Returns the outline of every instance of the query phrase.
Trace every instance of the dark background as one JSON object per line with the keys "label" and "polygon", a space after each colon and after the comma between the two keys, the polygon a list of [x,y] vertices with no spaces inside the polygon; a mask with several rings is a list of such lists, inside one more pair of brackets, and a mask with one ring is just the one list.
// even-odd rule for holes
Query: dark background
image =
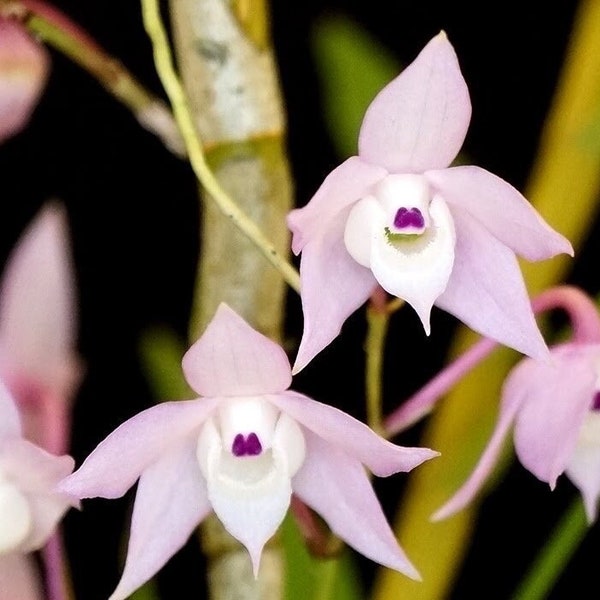
{"label": "dark background", "polygon": [[[88,371],[76,404],[72,452],[78,463],[118,424],[153,402],[141,372],[138,349],[139,335],[152,325],[166,324],[185,337],[199,243],[197,229],[199,214],[194,176],[187,164],[171,156],[152,135],[139,128],[129,112],[106,94],[94,80],[60,55],[53,53],[53,71],[45,94],[27,131],[0,146],[0,168],[4,211],[0,223],[0,259],[5,257],[22,229],[47,198],[60,198],[67,206],[71,226],[80,298],[80,350]],[[474,112],[465,150],[475,163],[493,171],[523,190],[560,67],[577,2],[573,1],[480,3],[461,1],[293,1],[273,0],[273,31],[289,122],[289,148],[296,184],[298,206],[304,204],[339,160],[325,131],[321,113],[319,87],[310,52],[310,37],[318,18],[339,10],[370,31],[402,64],[408,64],[431,37],[443,27],[454,45],[471,92]],[[472,548],[452,598],[507,599],[551,527],[573,496],[573,488],[564,477],[553,494],[522,468],[515,466],[497,492],[484,503]],[[73,563],[77,599],[90,600],[106,598],[118,580],[120,535],[132,495],[121,501],[88,500],[82,513],[70,512],[65,522],[68,550]],[[161,94],[137,2],[109,3],[100,0],[81,2],[64,0],[56,3],[155,92]],[[294,388],[345,408],[361,418],[363,312],[350,318],[341,341],[336,342],[295,380]],[[389,386],[401,372],[402,390],[396,382],[394,398],[408,396],[440,367],[455,323],[451,317],[434,311],[432,338],[425,339],[415,315],[406,310],[393,321],[390,339]],[[201,599],[204,586],[202,559],[193,542],[162,571],[160,581],[166,598]],[[579,597],[574,590],[595,589],[598,534],[593,530],[550,598]],[[598,244],[590,240],[578,258],[570,280],[597,294],[599,281],[589,266]],[[298,300],[290,297],[287,332],[293,345],[302,331]],[[377,484],[391,517],[399,487],[398,479]],[[373,575],[373,566],[361,561],[366,583]]]}

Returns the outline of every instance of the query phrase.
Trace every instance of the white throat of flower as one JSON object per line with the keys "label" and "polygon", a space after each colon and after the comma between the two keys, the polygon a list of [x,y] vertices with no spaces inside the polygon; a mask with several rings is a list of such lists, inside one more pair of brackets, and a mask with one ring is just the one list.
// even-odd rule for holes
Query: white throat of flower
{"label": "white throat of flower", "polygon": [[12,483],[8,479],[0,469],[0,555],[9,553],[18,549],[21,544],[26,540],[32,528],[33,524],[31,509],[28,501],[24,494]]}
{"label": "white throat of flower", "polygon": [[453,219],[444,200],[432,191],[427,180],[421,175],[406,174],[402,175],[389,175],[377,184],[371,194],[358,201],[351,210],[345,226],[344,241],[349,254],[360,264],[370,269],[381,286],[388,292],[407,301],[418,313],[427,333],[429,333],[429,316],[433,303],[445,289],[454,264],[455,231]]}
{"label": "white throat of flower", "polygon": [[578,435],[577,441],[566,468],[565,473],[580,490],[583,497],[587,516],[590,523],[596,518],[598,498],[600,494],[600,391],[596,391],[591,407],[585,418]]}
{"label": "white throat of flower", "polygon": [[304,436],[298,424],[286,414],[280,412],[263,397],[238,397],[225,400],[214,416],[205,423],[200,433],[197,448],[197,456],[201,471],[207,483],[208,495],[215,512],[227,530],[249,549],[256,572],[263,545],[279,527],[287,511],[291,496],[291,479],[302,465],[305,454]]}

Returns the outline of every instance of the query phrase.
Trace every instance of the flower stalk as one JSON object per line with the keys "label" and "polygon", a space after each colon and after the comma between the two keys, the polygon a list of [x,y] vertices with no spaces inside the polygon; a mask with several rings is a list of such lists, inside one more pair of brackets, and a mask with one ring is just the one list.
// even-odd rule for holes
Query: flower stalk
{"label": "flower stalk", "polygon": [[170,112],[164,102],[141,84],[126,68],[119,60],[111,56],[82,28],[56,8],[38,0],[0,0],[0,17],[18,20],[31,33],[81,67],[102,85],[107,91],[132,112],[141,125],[159,137],[170,151],[180,156],[185,155],[185,149]]}

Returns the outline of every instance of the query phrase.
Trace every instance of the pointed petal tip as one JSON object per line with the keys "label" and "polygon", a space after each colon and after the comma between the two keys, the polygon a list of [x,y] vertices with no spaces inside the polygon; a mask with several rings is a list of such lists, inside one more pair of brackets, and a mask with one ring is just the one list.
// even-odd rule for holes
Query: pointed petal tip
{"label": "pointed petal tip", "polygon": [[591,499],[588,497],[584,497],[584,506],[586,518],[588,525],[591,526],[596,523],[597,517],[597,498]]}
{"label": "pointed petal tip", "polygon": [[575,253],[574,249],[570,241],[565,238],[565,250],[563,250],[564,253],[572,257],[574,257]]}
{"label": "pointed petal tip", "polygon": [[422,323],[425,335],[428,337],[431,335],[431,329],[430,316],[431,306],[426,313],[416,309],[418,315]]}
{"label": "pointed petal tip", "polygon": [[77,479],[78,479],[76,471],[74,474],[69,476],[62,480],[56,485],[55,490],[57,492],[66,495],[67,497],[78,501],[86,497],[86,496],[82,494],[80,488],[78,491]]}
{"label": "pointed petal tip", "polygon": [[445,168],[454,160],[464,141],[471,117],[471,105],[468,90],[460,69],[456,54],[443,29],[427,43],[413,62],[406,67],[399,76],[382,89],[368,108],[361,127],[358,144],[360,157],[373,164],[381,165],[391,172],[421,172],[437,168]]}
{"label": "pointed petal tip", "polygon": [[255,580],[258,579],[258,575],[259,573],[261,560],[264,544],[259,544],[261,545],[254,548],[247,547],[252,567],[253,576]]}
{"label": "pointed petal tip", "polygon": [[447,516],[443,510],[439,508],[439,510],[431,514],[429,518],[429,522],[436,523],[445,519]]}
{"label": "pointed petal tip", "polygon": [[433,523],[439,522],[447,519],[462,511],[464,509],[473,501],[474,494],[464,494],[464,486],[458,491],[437,510],[429,516],[429,521]]}
{"label": "pointed petal tip", "polygon": [[311,362],[312,358],[308,353],[304,351],[301,344],[297,355],[292,368],[292,376],[296,375],[301,371]]}
{"label": "pointed petal tip", "polygon": [[399,548],[398,556],[391,560],[387,566],[399,572],[413,580],[421,583],[423,579],[420,573],[404,553],[404,551]]}
{"label": "pointed petal tip", "polygon": [[441,452],[430,449],[423,449],[429,451],[427,452],[428,456],[423,460],[428,460],[441,456],[442,453]]}
{"label": "pointed petal tip", "polygon": [[553,361],[552,355],[545,341],[538,329],[539,339],[532,344],[528,344],[529,347],[524,346],[521,349],[517,348],[523,355],[546,365],[551,365]]}

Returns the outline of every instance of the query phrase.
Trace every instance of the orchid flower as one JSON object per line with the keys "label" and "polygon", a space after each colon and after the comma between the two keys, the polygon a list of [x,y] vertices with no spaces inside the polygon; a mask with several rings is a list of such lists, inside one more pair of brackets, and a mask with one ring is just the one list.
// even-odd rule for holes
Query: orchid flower
{"label": "orchid flower", "polygon": [[183,369],[188,383],[202,397],[194,400],[165,403],[141,412],[110,434],[60,487],[77,498],[122,496],[139,477],[124,575],[110,600],[122,600],[155,574],[186,541],[196,526],[213,510],[229,533],[247,547],[256,575],[263,546],[279,527],[288,509],[292,493],[321,515],[337,535],[370,559],[417,579],[419,575],[398,545],[377,500],[363,465],[380,477],[409,470],[438,454],[428,449],[399,447],[381,438],[363,424],[340,411],[288,389],[291,382],[291,368],[284,350],[254,330],[227,305],[222,304],[201,338],[184,354]]}
{"label": "orchid flower", "polygon": [[302,254],[300,267],[304,330],[294,370],[299,371],[338,334],[345,319],[369,298],[377,284],[393,295],[404,299],[415,309],[428,335],[430,331],[430,311],[434,304],[459,318],[472,329],[529,355],[540,358],[548,353],[534,319],[515,254],[534,261],[573,251],[568,241],[552,229],[513,186],[476,165],[447,168],[462,146],[471,116],[470,98],[453,49],[443,31],[428,43],[412,64],[378,94],[366,112],[358,139],[358,156],[351,157],[330,173],[306,207],[292,211],[287,222],[293,233],[292,251]]}
{"label": "orchid flower", "polygon": [[496,426],[487,446],[470,477],[449,501],[432,516],[434,520],[443,519],[459,511],[477,495],[498,459],[505,438],[514,425],[514,442],[516,454],[522,464],[540,480],[547,482],[553,490],[559,476],[564,472],[582,493],[589,523],[595,520],[600,489],[600,322],[595,305],[579,291],[567,288],[558,288],[545,294],[543,302],[548,305],[558,299],[571,305],[562,306],[571,312],[575,333],[573,340],[550,348],[550,361],[536,361],[530,358],[523,359],[510,373],[503,386],[500,411]]}
{"label": "orchid flower", "polygon": [[73,471],[74,462],[70,456],[54,456],[23,438],[18,410],[4,385],[0,383],[0,600],[37,600],[42,598],[39,581],[29,554],[43,546],[53,533],[58,522],[69,507],[79,504],[66,495],[55,490],[57,483]]}
{"label": "orchid flower", "polygon": [[0,142],[20,132],[27,123],[39,99],[46,81],[49,69],[49,59],[47,51],[28,34],[20,23],[0,17]]}
{"label": "orchid flower", "polygon": [[75,290],[64,209],[56,204],[47,204],[24,232],[8,260],[0,286],[0,376],[5,382],[19,406],[25,429],[25,437],[55,454],[60,454],[66,451],[70,402],[81,376],[81,367],[75,351],[76,325]]}

